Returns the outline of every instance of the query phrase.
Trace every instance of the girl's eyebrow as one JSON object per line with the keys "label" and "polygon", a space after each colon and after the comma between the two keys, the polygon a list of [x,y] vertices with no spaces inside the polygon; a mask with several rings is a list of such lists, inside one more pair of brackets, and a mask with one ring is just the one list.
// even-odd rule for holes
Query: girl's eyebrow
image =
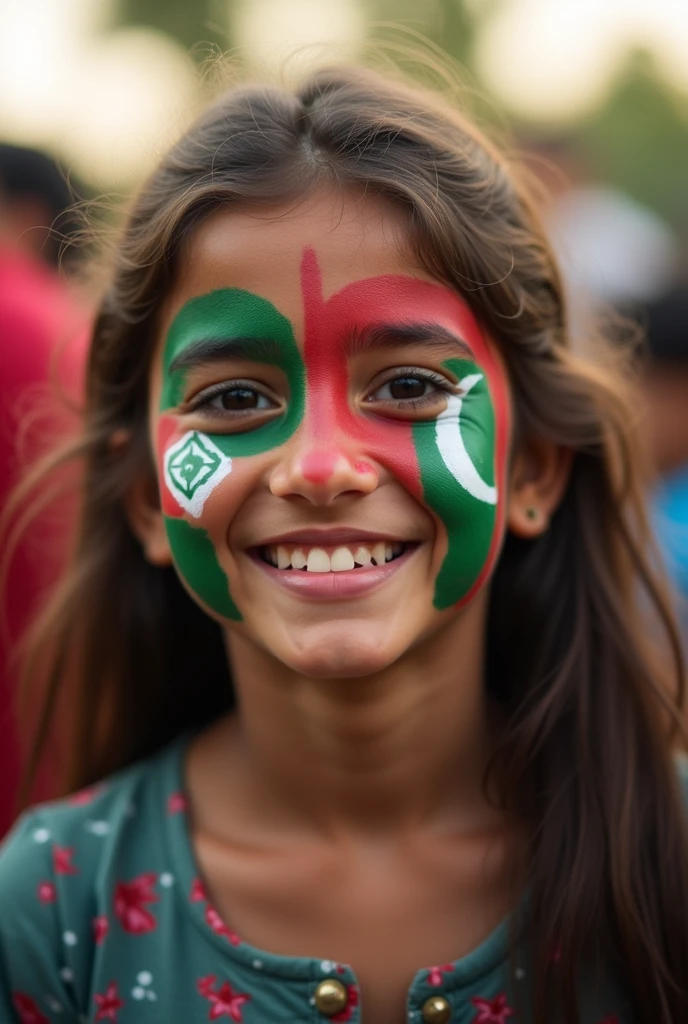
{"label": "girl's eyebrow", "polygon": [[282,347],[274,338],[250,337],[224,337],[226,338],[203,339],[192,342],[173,358],[168,367],[168,372],[172,374],[180,370],[189,370],[203,364],[234,359],[239,360],[252,360],[262,362],[278,363],[285,352]]}
{"label": "girl's eyebrow", "polygon": [[348,356],[358,355],[372,349],[397,347],[418,344],[426,344],[441,350],[446,350],[455,356],[459,354],[474,359],[474,352],[465,340],[442,325],[433,322],[395,323],[387,322],[354,328],[343,340],[343,347]]}

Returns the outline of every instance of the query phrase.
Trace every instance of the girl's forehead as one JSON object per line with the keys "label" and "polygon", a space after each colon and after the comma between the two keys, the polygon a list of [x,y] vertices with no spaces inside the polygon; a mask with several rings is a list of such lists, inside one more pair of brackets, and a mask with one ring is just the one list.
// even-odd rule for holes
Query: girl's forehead
{"label": "girl's forehead", "polygon": [[391,203],[375,197],[346,197],[325,192],[282,207],[234,210],[227,208],[213,213],[188,238],[180,257],[178,280],[164,307],[161,325],[164,338],[175,316],[192,299],[219,289],[239,289],[265,298],[291,321],[297,339],[303,335],[304,315],[302,272],[304,253],[310,250],[316,253],[324,298],[341,291],[354,282],[374,278],[392,279],[401,276],[431,283],[433,279],[414,257],[402,215]]}

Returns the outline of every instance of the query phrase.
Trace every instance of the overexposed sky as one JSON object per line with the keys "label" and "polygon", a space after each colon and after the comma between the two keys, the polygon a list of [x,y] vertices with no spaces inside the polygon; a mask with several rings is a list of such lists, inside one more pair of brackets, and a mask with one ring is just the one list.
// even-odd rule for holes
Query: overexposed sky
{"label": "overexposed sky", "polygon": [[[108,30],[117,0],[5,0],[0,3],[0,137],[57,150],[68,165],[103,188],[137,179],[150,165],[161,148],[173,140],[195,108],[199,94],[199,74],[182,48],[170,37],[144,29]],[[476,51],[479,78],[511,111],[533,118],[563,119],[578,116],[601,99],[628,48],[639,44],[654,49],[668,78],[688,92],[688,0],[506,0],[485,23]],[[354,54],[364,40],[366,5],[356,0],[243,0],[227,6],[234,42],[266,69],[284,68],[284,59],[293,54],[285,73],[321,58]],[[469,0],[477,12],[486,0]]]}
{"label": "overexposed sky", "polygon": [[652,50],[669,81],[688,91],[688,0],[509,0],[486,25],[478,44],[476,56],[480,77],[509,108],[525,116],[557,119],[579,116],[601,100],[614,74],[630,48],[641,46]]}

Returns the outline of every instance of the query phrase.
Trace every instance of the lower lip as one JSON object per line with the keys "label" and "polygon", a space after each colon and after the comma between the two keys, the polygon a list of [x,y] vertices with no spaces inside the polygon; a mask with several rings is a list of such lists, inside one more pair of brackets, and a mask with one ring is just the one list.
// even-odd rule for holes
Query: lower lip
{"label": "lower lip", "polygon": [[412,556],[416,548],[409,549],[392,561],[380,566],[363,567],[346,571],[321,573],[290,569],[280,570],[267,563],[258,555],[253,556],[253,560],[258,566],[273,581],[304,598],[311,599],[336,601],[352,598],[369,593],[386,582],[402,568]]}

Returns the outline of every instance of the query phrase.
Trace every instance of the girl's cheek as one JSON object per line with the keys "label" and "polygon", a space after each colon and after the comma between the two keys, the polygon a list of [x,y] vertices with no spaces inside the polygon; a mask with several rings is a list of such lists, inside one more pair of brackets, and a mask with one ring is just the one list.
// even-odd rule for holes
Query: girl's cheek
{"label": "girl's cheek", "polygon": [[223,618],[239,620],[241,616],[231,595],[229,580],[218,553],[221,547],[232,512],[230,504],[235,501],[232,474],[237,472],[235,461],[220,449],[211,436],[199,431],[181,431],[175,416],[162,415],[158,423],[157,436],[158,467],[161,504],[173,558],[177,571],[190,589],[210,610]]}
{"label": "girl's cheek", "polygon": [[475,594],[489,576],[497,557],[503,531],[503,492],[505,472],[505,437],[508,409],[502,407],[500,389],[488,384],[486,373],[473,363],[452,360],[448,365],[456,374],[462,385],[463,398],[453,397],[437,422],[414,425],[413,432],[425,501],[438,517],[446,530],[446,550],[435,581],[434,605],[440,610],[464,604]]}

